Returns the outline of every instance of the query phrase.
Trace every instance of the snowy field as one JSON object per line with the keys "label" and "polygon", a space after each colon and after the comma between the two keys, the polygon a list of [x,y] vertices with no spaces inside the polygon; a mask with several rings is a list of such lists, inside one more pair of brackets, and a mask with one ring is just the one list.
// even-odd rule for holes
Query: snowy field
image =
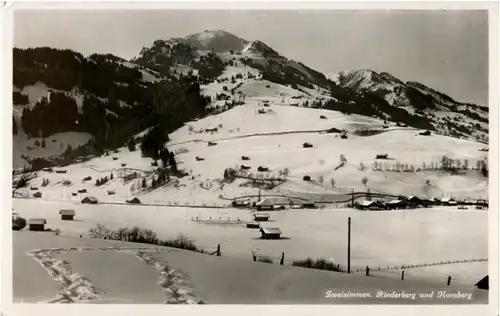
{"label": "snowy field", "polygon": [[[220,243],[222,255],[251,260],[251,251],[255,250],[260,255],[268,256],[277,261],[284,251],[286,263],[309,257],[329,259],[346,266],[347,218],[352,218],[352,237],[351,264],[354,269],[370,266],[374,269],[380,267],[430,263],[444,261],[488,258],[488,217],[485,211],[446,209],[422,209],[388,212],[364,212],[348,210],[296,210],[271,213],[271,221],[261,226],[266,227],[279,227],[283,233],[281,240],[259,240],[260,233],[256,230],[246,228],[243,222],[251,220],[251,212],[237,209],[207,209],[154,207],[144,206],[88,205],[73,203],[50,202],[21,199],[13,199],[14,211],[24,218],[46,218],[48,228],[61,230],[61,234],[73,236],[88,235],[88,229],[100,223],[112,229],[136,226],[153,229],[164,240],[184,233],[207,251],[213,251]],[[468,269],[450,264],[433,269],[428,274],[433,277],[450,275],[455,279],[470,279],[487,272],[487,265],[473,264]],[[242,224],[207,224],[191,221],[197,217],[203,220],[229,219],[233,220],[240,219]],[[68,208],[76,210],[75,221],[60,221],[59,210]],[[420,269],[422,274],[426,274],[425,269]]]}

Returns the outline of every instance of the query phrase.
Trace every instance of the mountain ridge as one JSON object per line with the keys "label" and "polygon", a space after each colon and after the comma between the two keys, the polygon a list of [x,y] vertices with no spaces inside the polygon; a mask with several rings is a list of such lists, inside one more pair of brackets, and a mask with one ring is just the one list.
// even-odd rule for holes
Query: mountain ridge
{"label": "mountain ridge", "polygon": [[[182,121],[206,115],[211,111],[224,111],[244,102],[245,97],[272,97],[274,93],[279,95],[283,104],[319,108],[374,117],[422,129],[428,129],[447,135],[484,142],[488,142],[488,107],[458,102],[447,95],[417,82],[411,81],[405,82],[386,72],[378,73],[370,69],[342,72],[330,78],[298,61],[288,59],[260,40],[249,41],[222,30],[200,32],[182,38],[153,41],[152,46],[142,48],[137,56],[128,61],[112,54],[92,54],[86,57],[72,50],[59,50],[46,47],[25,49],[14,48],[14,85],[13,98],[15,109],[14,121],[17,131],[21,130],[28,133],[28,137],[46,137],[56,132],[89,132],[96,138],[102,138],[102,132],[106,132],[107,137],[118,137],[113,146],[119,145],[132,135],[160,122],[158,115],[162,116],[183,105],[162,105],[165,100],[172,100],[168,93],[174,93],[179,100],[184,100],[183,91],[193,91],[195,99],[206,99],[206,110],[199,112],[195,110],[176,123],[169,119],[165,122],[179,127]],[[44,125],[41,115],[55,117],[63,104],[71,104],[72,112],[68,116],[87,123],[83,124],[64,123],[50,127]],[[135,120],[134,127],[127,130],[114,130],[113,125],[121,124]],[[35,101],[27,94],[37,86],[42,90]],[[155,109],[155,115],[145,114],[145,109]],[[89,118],[102,123],[102,126],[88,122]],[[109,141],[101,140],[103,147],[109,147]],[[50,101],[49,91],[54,93],[55,101]],[[59,102],[61,105],[51,107],[52,102]],[[258,87],[258,92],[249,91]],[[40,117],[36,119],[35,111]]]}

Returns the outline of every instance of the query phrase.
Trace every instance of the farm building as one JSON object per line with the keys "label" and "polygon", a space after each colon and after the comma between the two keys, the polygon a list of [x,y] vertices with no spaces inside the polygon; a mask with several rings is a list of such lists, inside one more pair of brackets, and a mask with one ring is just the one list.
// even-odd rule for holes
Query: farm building
{"label": "farm building", "polygon": [[342,134],[341,137],[341,139],[346,139],[349,137],[345,134]]}
{"label": "farm building", "polygon": [[247,228],[260,228],[260,223],[256,222],[247,222],[246,225]]}
{"label": "farm building", "polygon": [[406,202],[402,200],[392,200],[386,203],[386,208],[389,209],[405,209],[406,207]]}
{"label": "farm building", "polygon": [[320,119],[327,119],[326,116],[322,115],[321,114]]}
{"label": "farm building", "polygon": [[249,160],[251,159],[247,156],[242,156],[241,159],[244,160]]}
{"label": "farm building", "polygon": [[209,141],[208,144],[208,146],[213,146],[217,145],[217,143]]}
{"label": "farm building", "polygon": [[43,168],[42,170],[45,172],[51,172],[54,170],[51,168]]}
{"label": "farm building", "polygon": [[241,165],[240,169],[243,170],[249,170],[252,168],[250,166],[246,165]]}
{"label": "farm building", "polygon": [[440,205],[448,206],[457,205],[456,201],[452,198],[448,197],[442,197],[439,201]]}
{"label": "farm building", "polygon": [[376,159],[388,159],[388,154],[377,154],[376,157]]}
{"label": "farm building", "polygon": [[303,181],[310,181],[311,179],[311,177],[307,175],[303,177]]}
{"label": "farm building", "polygon": [[34,191],[37,191],[39,189],[36,187],[31,187],[30,189]]}
{"label": "farm building", "polygon": [[256,213],[252,216],[254,217],[254,221],[260,222],[261,221],[268,221],[270,217],[270,215],[269,214],[261,213]]}
{"label": "farm building", "polygon": [[420,132],[419,135],[424,136],[430,136],[431,134],[432,133],[428,130],[424,131],[426,132]]}
{"label": "farm building", "polygon": [[197,156],[195,157],[196,161],[202,161],[205,159],[203,157]]}
{"label": "farm building", "polygon": [[364,200],[366,201],[363,201],[357,204],[357,208],[363,210],[367,209],[372,205],[375,203],[372,201]]}
{"label": "farm building", "polygon": [[56,170],[56,173],[63,174],[67,172],[67,170]]}
{"label": "farm building", "polygon": [[75,215],[75,211],[72,209],[61,209],[59,213],[61,216],[61,220],[73,220],[73,219]]}
{"label": "farm building", "polygon": [[121,163],[121,167],[124,167],[128,164],[125,163]]}
{"label": "farm building", "polygon": [[269,170],[269,168],[265,167],[259,166],[257,170],[259,171],[257,172],[268,172]]}
{"label": "farm building", "polygon": [[261,228],[260,230],[262,239],[280,239],[282,233],[279,228]]}
{"label": "farm building", "polygon": [[116,157],[112,157],[112,159],[116,161],[117,160],[119,159]]}
{"label": "farm building", "polygon": [[115,191],[113,190],[108,190],[107,193],[109,195],[114,195],[115,193]]}
{"label": "farm building", "polygon": [[74,192],[70,193],[73,195],[71,196],[77,196],[78,193]]}
{"label": "farm building", "polygon": [[475,285],[478,289],[482,289],[489,290],[489,277],[487,274],[486,276],[476,283]]}
{"label": "farm building", "polygon": [[41,192],[37,192],[33,194],[33,197],[37,198],[41,198],[42,197],[42,193]]}
{"label": "farm building", "polygon": [[32,218],[34,219],[29,219],[27,223],[30,231],[43,231],[45,230],[46,220],[41,218]]}
{"label": "farm building", "polygon": [[281,210],[285,210],[285,206],[283,205],[274,205],[273,208],[273,210],[279,210],[277,211]]}
{"label": "farm building", "polygon": [[273,210],[274,204],[275,206],[275,201],[274,201],[270,199],[265,198],[258,202],[256,205],[257,210]]}
{"label": "farm building", "polygon": [[85,189],[80,189],[79,188],[78,193],[85,193],[88,191]]}
{"label": "farm building", "polygon": [[129,204],[141,204],[141,201],[136,197],[133,198],[133,199],[125,201]]}
{"label": "farm building", "polygon": [[306,209],[315,209],[317,208],[315,204],[311,202],[304,202],[302,205],[303,208]]}
{"label": "farm building", "polygon": [[411,207],[415,208],[421,205],[422,205],[422,200],[420,199],[416,196],[409,196],[407,199],[407,204]]}
{"label": "farm building", "polygon": [[83,204],[98,204],[98,202],[97,198],[90,196],[86,197],[80,202]]}
{"label": "farm building", "polygon": [[313,145],[309,143],[305,142],[307,143],[303,143],[303,148],[313,148]]}

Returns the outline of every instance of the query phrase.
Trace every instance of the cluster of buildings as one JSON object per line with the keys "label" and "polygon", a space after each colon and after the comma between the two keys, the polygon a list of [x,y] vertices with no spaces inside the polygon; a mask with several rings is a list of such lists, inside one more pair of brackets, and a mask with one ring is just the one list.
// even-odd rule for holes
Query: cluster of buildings
{"label": "cluster of buildings", "polygon": [[435,206],[452,206],[475,205],[479,208],[488,208],[488,201],[484,199],[474,200],[457,200],[451,197],[445,197],[428,199],[422,198],[413,195],[406,197],[401,196],[397,199],[387,201],[385,200],[366,200],[354,203],[354,208],[362,210],[385,210],[398,209],[425,208]]}

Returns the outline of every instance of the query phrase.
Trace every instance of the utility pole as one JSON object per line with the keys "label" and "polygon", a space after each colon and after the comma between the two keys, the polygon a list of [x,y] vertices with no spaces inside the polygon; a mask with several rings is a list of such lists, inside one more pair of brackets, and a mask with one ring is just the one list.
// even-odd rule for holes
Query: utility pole
{"label": "utility pole", "polygon": [[347,273],[350,273],[350,256],[351,248],[350,250],[351,238],[351,217],[348,217],[348,251],[347,258],[348,256],[347,269]]}

